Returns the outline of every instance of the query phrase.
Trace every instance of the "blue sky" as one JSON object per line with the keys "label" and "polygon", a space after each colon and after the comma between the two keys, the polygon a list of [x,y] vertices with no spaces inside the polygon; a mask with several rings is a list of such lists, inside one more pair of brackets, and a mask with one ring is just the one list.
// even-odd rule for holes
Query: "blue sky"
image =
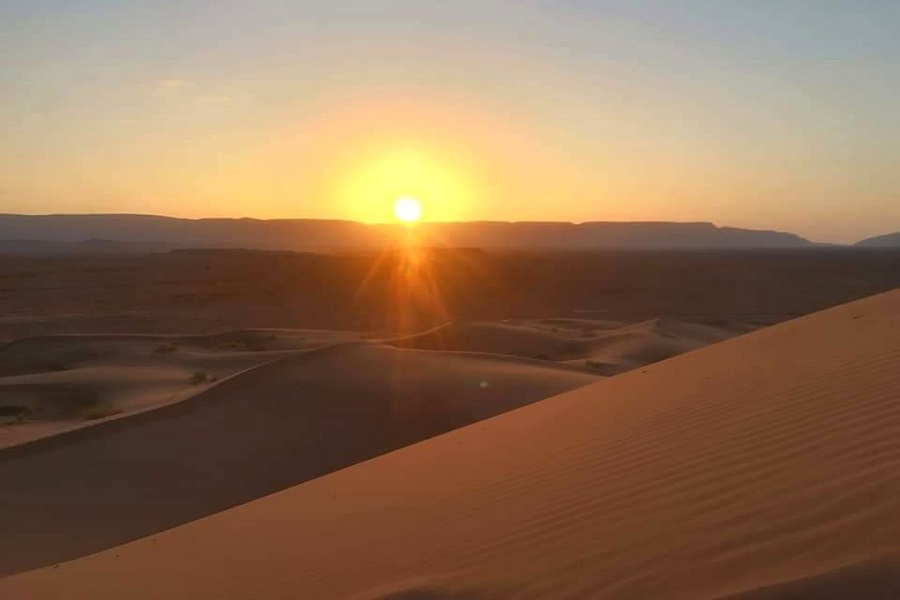
{"label": "blue sky", "polygon": [[[822,241],[850,241],[900,228],[900,142],[900,41],[900,1],[775,1],[611,2],[572,0],[418,2],[404,1],[43,2],[7,1],[0,6],[0,129],[0,210],[7,212],[138,212],[196,216],[323,217],[379,220],[385,195],[404,188],[422,190],[426,213],[436,218],[526,220],[708,220],[727,225],[791,230]],[[414,154],[424,167],[409,175],[399,168],[377,171],[399,152]],[[380,174],[398,181],[370,186]]]}

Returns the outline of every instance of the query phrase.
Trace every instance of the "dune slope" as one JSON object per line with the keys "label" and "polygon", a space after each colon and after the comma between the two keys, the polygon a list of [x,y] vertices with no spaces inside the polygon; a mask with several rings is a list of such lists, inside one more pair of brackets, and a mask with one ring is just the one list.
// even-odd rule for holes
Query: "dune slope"
{"label": "dune slope", "polygon": [[7,542],[0,546],[0,573],[8,573],[78,557],[182,524],[449,430],[596,381],[591,374],[531,361],[475,354],[413,351],[362,343],[348,343],[297,354],[239,374],[180,402],[12,447],[0,451],[0,495],[3,499],[0,526]]}
{"label": "dune slope", "polygon": [[[490,419],[173,530],[73,562],[0,581],[0,592],[10,597],[251,598],[800,598],[806,592],[833,597],[892,598],[900,583],[897,559],[900,541],[900,291],[846,305],[706,348]],[[184,493],[175,485],[166,493]]]}
{"label": "dune slope", "polygon": [[490,322],[451,323],[424,333],[393,341],[393,346],[424,349],[477,351],[568,363],[572,366],[586,368],[600,375],[613,375],[727,339],[760,327],[756,325],[734,322],[721,323],[716,326],[672,319],[657,319],[631,324],[570,318],[566,319],[510,320],[502,323]]}
{"label": "dune slope", "polygon": [[173,336],[124,334],[62,335],[41,336],[17,340],[0,346],[0,449],[67,431],[93,425],[100,419],[123,417],[137,411],[148,410],[195,395],[213,382],[265,363],[281,359],[298,351],[359,339],[359,334],[323,331],[283,330],[236,330],[213,335]]}

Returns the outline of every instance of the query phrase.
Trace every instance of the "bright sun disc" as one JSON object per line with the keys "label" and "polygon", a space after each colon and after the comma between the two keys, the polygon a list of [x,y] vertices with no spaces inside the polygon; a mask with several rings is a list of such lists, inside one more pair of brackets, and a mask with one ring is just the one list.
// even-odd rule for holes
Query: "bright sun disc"
{"label": "bright sun disc", "polygon": [[399,198],[395,203],[394,208],[395,216],[400,220],[407,223],[417,222],[421,217],[422,209],[419,201],[410,197]]}

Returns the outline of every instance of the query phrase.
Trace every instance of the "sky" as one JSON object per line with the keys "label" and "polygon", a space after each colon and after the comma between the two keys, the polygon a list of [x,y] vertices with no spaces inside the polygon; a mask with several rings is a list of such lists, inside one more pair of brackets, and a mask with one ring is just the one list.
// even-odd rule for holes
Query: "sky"
{"label": "sky", "polygon": [[254,0],[3,0],[0,9],[0,213],[146,213],[190,217],[333,218],[387,222],[396,197],[418,197],[426,220],[711,221],[721,225],[791,231],[821,242],[849,242],[900,229],[900,3],[895,0],[697,0],[671,1],[537,0]]}

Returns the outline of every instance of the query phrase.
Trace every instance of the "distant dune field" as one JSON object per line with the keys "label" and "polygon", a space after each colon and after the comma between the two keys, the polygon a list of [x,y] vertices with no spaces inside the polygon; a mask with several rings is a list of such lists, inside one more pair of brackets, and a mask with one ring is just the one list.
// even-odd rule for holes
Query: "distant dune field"
{"label": "distant dune field", "polygon": [[[900,292],[895,291],[788,322],[646,367],[454,431],[176,529],[75,561],[3,579],[0,591],[7,596],[34,599],[119,597],[142,598],[583,598],[896,598],[900,592],[900,395]],[[223,391],[259,376],[265,389],[289,374],[277,363],[222,384]],[[370,352],[407,356],[403,351],[353,346],[332,350],[314,360],[327,361],[337,353]],[[491,375],[534,366],[501,360],[490,364]],[[453,380],[472,372],[471,355],[460,355]],[[173,482],[155,499],[195,493]],[[5,472],[0,481],[26,482],[39,468],[15,475]],[[199,434],[194,452],[227,452],[225,445],[212,450]],[[49,532],[79,525],[62,521],[47,526]],[[150,436],[147,445],[164,449],[163,438]],[[245,414],[246,436],[255,431],[253,418]],[[70,454],[71,466],[85,459]]]}

